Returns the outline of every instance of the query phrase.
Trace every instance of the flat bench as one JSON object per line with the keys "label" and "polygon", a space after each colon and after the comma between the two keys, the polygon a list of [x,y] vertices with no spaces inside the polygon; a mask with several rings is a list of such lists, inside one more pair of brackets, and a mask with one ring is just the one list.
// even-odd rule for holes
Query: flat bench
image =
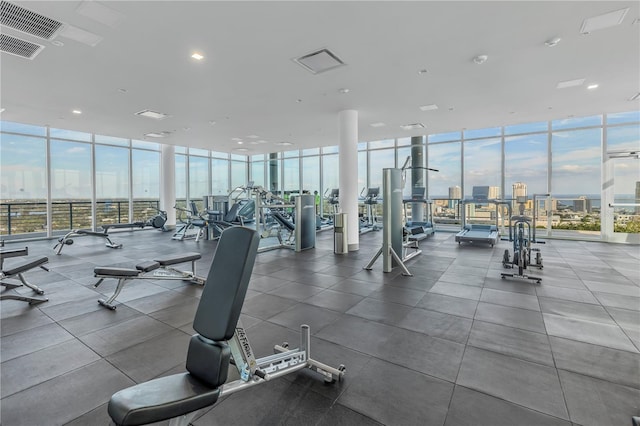
{"label": "flat bench", "polygon": [[[4,259],[8,258],[28,255],[28,249],[3,249],[0,252],[0,266],[2,269],[0,273],[0,284],[10,290],[23,286],[30,288],[39,295],[44,294],[44,290],[29,282],[24,278],[23,273],[34,268],[39,267],[47,271],[49,270],[42,265],[48,262],[48,257],[44,256],[36,257],[30,259],[26,259],[22,262],[16,264],[9,268],[5,269],[3,264]],[[28,302],[30,304],[42,303],[48,301],[48,298],[27,296],[19,294],[14,291],[9,292],[3,292],[0,296],[0,300],[16,300]],[[11,282],[3,281],[6,279],[15,279],[20,282]]]}
{"label": "flat bench", "polygon": [[[113,303],[127,282],[134,279],[152,279],[159,280],[163,279],[178,280],[184,280],[204,286],[205,279],[196,275],[196,261],[202,257],[199,253],[192,252],[164,257],[149,261],[144,261],[138,264],[133,268],[111,267],[94,267],[94,276],[100,280],[94,286],[95,289],[102,283],[104,279],[111,278],[118,279],[118,284],[113,294],[107,300],[103,299],[97,300],[99,304],[113,310],[117,309]],[[192,266],[191,271],[184,271],[173,268],[172,265],[191,262]],[[146,274],[153,271],[158,271],[150,276]]]}

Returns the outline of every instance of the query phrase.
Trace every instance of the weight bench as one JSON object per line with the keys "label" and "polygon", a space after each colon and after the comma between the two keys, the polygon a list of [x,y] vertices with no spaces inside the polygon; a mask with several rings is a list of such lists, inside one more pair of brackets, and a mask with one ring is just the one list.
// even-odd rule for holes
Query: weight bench
{"label": "weight bench", "polygon": [[60,255],[62,250],[65,245],[72,245],[74,241],[72,238],[73,237],[85,235],[105,238],[107,240],[106,247],[117,249],[122,248],[122,244],[116,244],[109,238],[108,229],[118,227],[115,225],[108,225],[102,232],[96,231],[87,230],[79,229],[73,230],[69,232],[62,237],[59,238],[57,244],[53,248],[55,251],[57,247],[56,255]]}
{"label": "weight bench", "polygon": [[[262,383],[268,380],[302,369],[309,368],[321,373],[327,381],[339,380],[344,373],[344,368],[334,369],[311,359],[309,355],[309,327],[303,325],[301,349],[289,350],[286,344],[274,347],[276,354],[259,359],[255,359],[245,331],[239,319],[257,253],[259,238],[257,231],[242,227],[233,227],[224,231],[220,239],[193,322],[193,328],[198,333],[191,337],[187,353],[186,372],[156,379],[133,386],[115,393],[108,402],[108,414],[117,426],[137,426],[171,419],[170,425],[188,425],[200,410],[215,404],[218,398]],[[228,372],[231,361],[240,374],[240,379],[226,384]]]}
{"label": "weight bench", "polygon": [[[37,257],[30,259],[26,259],[22,262],[12,266],[13,267],[4,270],[4,259],[9,258],[28,255],[28,248],[20,249],[8,249],[2,248],[0,251],[0,285],[4,286],[9,290],[0,294],[0,300],[17,300],[27,302],[31,305],[48,301],[49,298],[28,296],[17,293],[14,289],[23,286],[30,288],[39,295],[44,295],[44,290],[29,282],[24,278],[23,273],[34,268],[39,267],[48,272],[48,269],[43,265],[49,261],[46,256]],[[7,282],[6,279],[18,280],[20,282]]]}
{"label": "weight bench", "polygon": [[[117,309],[113,303],[127,282],[134,279],[173,280],[182,280],[189,281],[196,284],[204,285],[205,279],[196,275],[196,261],[202,257],[199,253],[185,253],[156,259],[152,261],[145,261],[138,264],[133,268],[107,267],[98,267],[94,268],[94,276],[100,280],[92,287],[97,288],[105,279],[110,278],[118,279],[118,284],[113,294],[107,299],[102,299],[98,300],[99,304],[113,310]],[[191,271],[183,271],[172,267],[172,265],[191,262]],[[146,275],[146,274],[155,270],[154,274]]]}

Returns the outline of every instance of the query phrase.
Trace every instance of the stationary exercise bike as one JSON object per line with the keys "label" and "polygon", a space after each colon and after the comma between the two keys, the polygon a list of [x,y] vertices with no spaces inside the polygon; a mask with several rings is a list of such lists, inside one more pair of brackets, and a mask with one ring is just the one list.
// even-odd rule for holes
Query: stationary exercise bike
{"label": "stationary exercise bike", "polygon": [[[502,263],[504,268],[511,269],[517,269],[518,273],[501,273],[501,278],[506,279],[507,277],[519,279],[533,280],[540,284],[542,278],[533,276],[527,275],[526,270],[531,267],[543,268],[542,257],[539,249],[535,249],[531,247],[531,218],[524,215],[526,197],[516,197],[519,204],[519,215],[515,215],[510,218],[509,226],[515,229],[513,240],[513,258],[511,258],[508,248],[505,250]],[[533,264],[532,262],[532,253],[535,253]]]}

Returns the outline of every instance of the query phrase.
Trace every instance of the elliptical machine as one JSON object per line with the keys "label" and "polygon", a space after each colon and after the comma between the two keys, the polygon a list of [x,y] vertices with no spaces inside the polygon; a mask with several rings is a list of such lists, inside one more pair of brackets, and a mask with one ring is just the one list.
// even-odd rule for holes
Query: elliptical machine
{"label": "elliptical machine", "polygon": [[[513,240],[513,258],[511,258],[508,248],[505,250],[502,263],[504,268],[511,269],[517,269],[517,273],[501,273],[501,279],[511,278],[536,281],[537,284],[541,283],[542,278],[529,275],[526,272],[527,268],[532,267],[543,268],[542,257],[539,249],[535,249],[531,247],[531,218],[524,215],[526,196],[520,196],[516,198],[519,205],[519,215],[515,215],[510,217],[509,228],[513,227]],[[532,264],[532,252],[536,254]]]}

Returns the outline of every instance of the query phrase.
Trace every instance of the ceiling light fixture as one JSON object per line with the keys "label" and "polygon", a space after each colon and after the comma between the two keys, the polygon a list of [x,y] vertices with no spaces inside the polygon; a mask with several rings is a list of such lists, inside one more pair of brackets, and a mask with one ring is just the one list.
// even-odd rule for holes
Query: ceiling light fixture
{"label": "ceiling light fixture", "polygon": [[592,84],[587,86],[587,89],[592,90],[593,90],[599,87],[599,85],[597,84]]}
{"label": "ceiling light fixture", "polygon": [[82,114],[82,111],[80,110],[75,109],[71,111],[73,112],[71,113],[78,115]]}
{"label": "ceiling light fixture", "polygon": [[428,73],[428,70],[426,69],[422,69],[418,71],[419,76],[420,75],[423,75]]}
{"label": "ceiling light fixture", "polygon": [[479,55],[473,58],[473,60],[474,63],[479,65],[484,63],[487,61],[488,57],[487,55]]}
{"label": "ceiling light fixture", "polygon": [[237,141],[237,144],[241,145],[245,143],[244,142],[240,140],[241,141]]}
{"label": "ceiling light fixture", "polygon": [[413,123],[409,124],[401,125],[400,127],[405,130],[412,130],[425,128],[425,126],[421,123]]}
{"label": "ceiling light fixture", "polygon": [[346,94],[350,92],[350,89],[346,88],[341,88],[340,90],[339,88],[339,93],[344,94]]}
{"label": "ceiling light fixture", "polygon": [[585,79],[583,78],[581,79],[570,80],[561,82],[560,81],[557,85],[557,89],[562,89],[571,87],[580,86],[584,83]]}
{"label": "ceiling light fixture", "polygon": [[248,135],[247,138],[253,139],[257,139],[260,137],[256,135],[251,134],[253,135]]}
{"label": "ceiling light fixture", "polygon": [[580,34],[589,34],[594,31],[608,28],[616,26],[622,23],[626,14],[629,10],[629,8],[627,8],[607,13],[597,16],[585,19],[580,30]]}
{"label": "ceiling light fixture", "polygon": [[249,150],[246,148],[234,148],[234,151],[242,152],[246,152]]}
{"label": "ceiling light fixture", "polygon": [[150,132],[143,135],[146,137],[157,138],[163,138],[166,136],[165,132]]}
{"label": "ceiling light fixture", "polygon": [[420,106],[419,108],[422,112],[423,111],[437,110],[438,108],[439,107],[435,104],[431,104],[429,105]]}
{"label": "ceiling light fixture", "polygon": [[212,126],[216,124],[216,121],[212,120],[211,120],[207,123]]}
{"label": "ceiling light fixture", "polygon": [[561,40],[561,38],[559,37],[555,37],[545,41],[545,45],[548,47],[553,47],[557,45]]}
{"label": "ceiling light fixture", "polygon": [[123,88],[119,88],[118,91],[119,93],[123,94],[127,93],[127,89]]}
{"label": "ceiling light fixture", "polygon": [[51,41],[51,43],[53,46],[60,47],[64,46],[64,43],[58,40],[53,40],[55,41]]}
{"label": "ceiling light fixture", "polygon": [[191,55],[191,58],[195,59],[199,61],[203,59],[204,57],[203,55],[197,52],[196,52]]}
{"label": "ceiling light fixture", "polygon": [[0,113],[4,112],[5,110],[5,108],[0,108]]}
{"label": "ceiling light fixture", "polygon": [[382,122],[374,122],[376,123],[371,123],[370,126],[376,128],[382,127],[386,126],[386,124]]}
{"label": "ceiling light fixture", "polygon": [[169,117],[169,115],[147,109],[135,113],[135,115],[137,115],[157,120],[162,120],[168,117]]}
{"label": "ceiling light fixture", "polygon": [[628,99],[628,101],[634,101],[640,99],[640,92],[637,93],[633,96]]}
{"label": "ceiling light fixture", "polygon": [[294,145],[290,142],[282,141],[284,142],[278,142],[274,143],[277,145],[284,146],[289,146]]}

